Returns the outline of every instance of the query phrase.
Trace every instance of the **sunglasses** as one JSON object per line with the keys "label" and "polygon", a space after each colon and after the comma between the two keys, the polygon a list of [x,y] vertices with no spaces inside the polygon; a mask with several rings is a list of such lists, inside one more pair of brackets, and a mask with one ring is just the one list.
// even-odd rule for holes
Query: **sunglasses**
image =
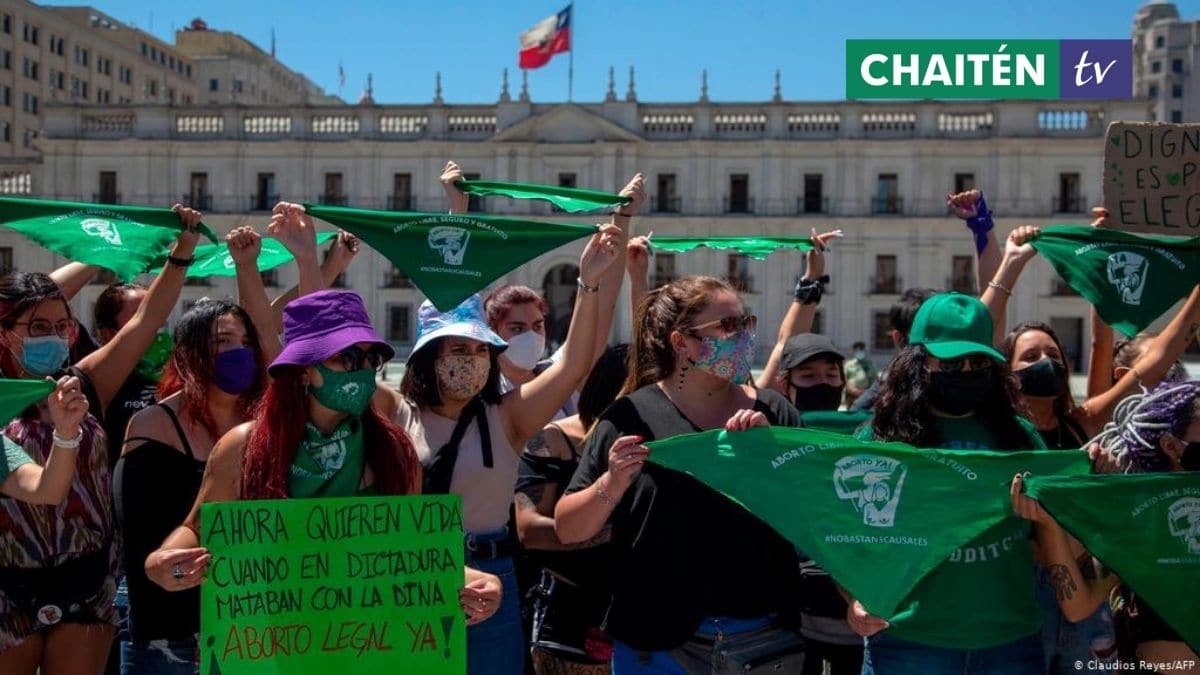
{"label": "sunglasses", "polygon": [[684,330],[692,335],[706,329],[719,326],[726,335],[744,331],[754,332],[757,325],[757,316],[750,314],[745,314],[740,316],[732,316],[692,326]]}
{"label": "sunglasses", "polygon": [[376,371],[380,371],[386,362],[383,354],[375,350],[366,350],[356,347],[348,347],[329,359],[338,362],[344,371],[349,372],[370,368]]}
{"label": "sunglasses", "polygon": [[957,359],[946,359],[940,360],[940,369],[942,372],[953,373],[963,372],[968,363],[971,371],[988,371],[995,367],[995,363],[991,358],[981,355],[970,355]]}

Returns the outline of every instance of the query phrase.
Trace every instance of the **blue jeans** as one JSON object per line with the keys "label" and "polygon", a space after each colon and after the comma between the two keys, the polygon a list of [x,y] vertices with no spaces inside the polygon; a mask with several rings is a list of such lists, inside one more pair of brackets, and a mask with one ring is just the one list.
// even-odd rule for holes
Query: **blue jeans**
{"label": "blue jeans", "polygon": [[157,640],[147,643],[121,642],[121,675],[195,675],[199,673],[199,647],[195,641],[177,641]]}
{"label": "blue jeans", "polygon": [[[614,648],[612,660],[612,675],[687,675],[688,671],[676,659],[671,651],[661,651],[645,652],[639,651],[620,641],[614,641]],[[714,617],[705,620],[697,630],[698,635],[711,638],[720,633],[727,636],[758,630],[771,623],[771,617],[744,619]]]}
{"label": "blue jeans", "polygon": [[[492,560],[473,560],[468,552],[467,565],[475,569],[498,576],[502,585],[502,601],[497,613],[485,621],[467,629],[467,675],[523,675],[526,650],[520,615],[520,600],[512,557],[505,557]],[[477,534],[473,537],[477,541],[485,541],[507,537],[507,530],[494,533]]]}
{"label": "blue jeans", "polygon": [[1044,672],[1040,634],[1035,634],[1010,643],[988,648],[959,650],[928,646],[891,637],[885,631],[867,639],[862,675],[908,675],[912,674],[931,675],[1034,675]]}
{"label": "blue jeans", "polygon": [[1115,663],[1117,659],[1114,628],[1111,612],[1107,604],[1103,602],[1092,615],[1077,623],[1070,622],[1062,614],[1056,598],[1056,592],[1050,583],[1048,572],[1039,565],[1037,593],[1038,600],[1045,616],[1041,636],[1044,652],[1045,672],[1051,675],[1065,675],[1077,672],[1073,665],[1077,662]]}

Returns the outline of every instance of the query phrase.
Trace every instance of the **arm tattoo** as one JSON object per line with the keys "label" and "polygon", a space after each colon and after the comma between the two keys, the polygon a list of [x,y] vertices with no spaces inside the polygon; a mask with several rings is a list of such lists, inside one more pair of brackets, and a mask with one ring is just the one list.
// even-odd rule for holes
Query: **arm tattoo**
{"label": "arm tattoo", "polygon": [[540,503],[544,495],[546,485],[543,483],[534,483],[520,489],[517,493],[519,496],[523,496],[533,505]]}
{"label": "arm tattoo", "polygon": [[517,503],[516,508],[518,511],[527,510],[536,510],[536,506],[525,492],[520,492],[520,491],[515,494]]}
{"label": "arm tattoo", "polygon": [[1060,564],[1054,564],[1048,566],[1050,582],[1055,590],[1058,601],[1071,600],[1077,590],[1077,586],[1067,566]]}

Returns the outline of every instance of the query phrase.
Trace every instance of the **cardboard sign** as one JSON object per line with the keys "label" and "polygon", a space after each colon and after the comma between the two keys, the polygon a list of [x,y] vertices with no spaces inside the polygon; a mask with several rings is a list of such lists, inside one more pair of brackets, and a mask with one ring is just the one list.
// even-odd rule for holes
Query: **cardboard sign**
{"label": "cardboard sign", "polygon": [[1200,234],[1200,124],[1177,124],[1154,122],[1114,122],[1108,126],[1105,143],[1103,182],[1103,202],[1110,215],[1109,220],[1114,228],[1125,231],[1163,235],[1192,236]]}
{"label": "cardboard sign", "polygon": [[412,497],[370,497],[229,502],[204,504],[201,511],[203,542],[213,556],[201,589],[201,671],[204,675],[340,673],[466,673],[466,628],[458,593],[464,582],[464,549],[460,497],[451,495]]}

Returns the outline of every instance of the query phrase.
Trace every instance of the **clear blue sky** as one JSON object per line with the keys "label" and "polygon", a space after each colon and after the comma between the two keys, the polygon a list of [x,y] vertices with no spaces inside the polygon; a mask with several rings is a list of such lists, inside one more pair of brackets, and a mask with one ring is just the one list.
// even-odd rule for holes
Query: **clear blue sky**
{"label": "clear blue sky", "polygon": [[[986,2],[898,0],[723,0],[576,0],[574,21],[575,101],[603,100],[609,65],[617,67],[617,94],[624,97],[629,65],[636,67],[637,93],[641,101],[692,101],[698,97],[701,69],[708,69],[710,99],[726,101],[759,101],[771,98],[774,69],[781,68],[784,98],[802,100],[844,99],[844,39],[856,38],[1128,38],[1139,0],[994,0]],[[234,30],[269,50],[272,26],[276,34],[278,58],[334,94],[338,90],[338,63],[343,64],[347,82],[342,97],[356,102],[369,73],[374,73],[375,99],[382,103],[422,103],[432,100],[436,70],[442,73],[444,97],[448,102],[494,102],[499,94],[502,68],[509,67],[511,93],[515,99],[521,78],[516,66],[519,33],[568,4],[565,0],[460,0],[452,3],[423,0],[210,0],[196,3],[145,0],[93,0],[98,9],[173,43],[173,32],[199,15],[213,29]],[[567,55],[559,55],[545,68],[530,71],[530,92],[535,102],[567,99]],[[1176,2],[1183,18],[1200,18],[1200,0]],[[80,0],[53,0],[45,4],[81,5]]]}

